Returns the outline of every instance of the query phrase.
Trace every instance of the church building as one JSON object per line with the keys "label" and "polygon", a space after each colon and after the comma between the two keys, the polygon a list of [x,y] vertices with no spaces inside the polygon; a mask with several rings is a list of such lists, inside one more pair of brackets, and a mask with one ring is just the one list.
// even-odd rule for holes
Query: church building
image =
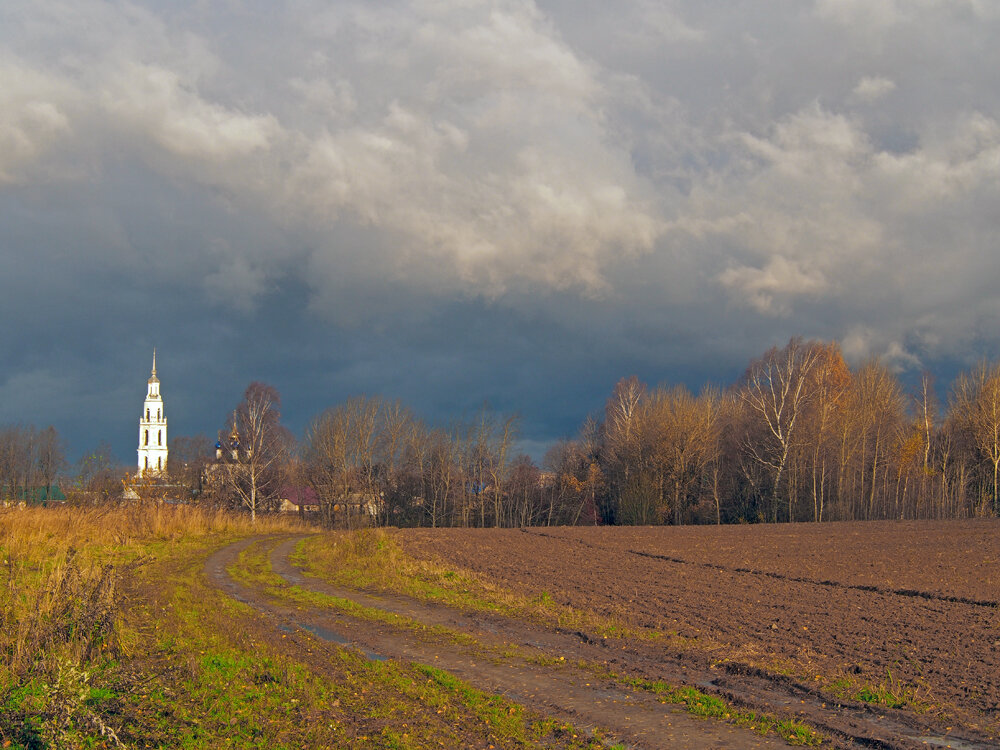
{"label": "church building", "polygon": [[165,415],[163,402],[160,392],[160,383],[156,371],[156,354],[154,349],[151,375],[147,382],[147,393],[139,423],[138,468],[138,476],[155,476],[164,472],[167,466],[168,451],[167,444],[167,421]]}

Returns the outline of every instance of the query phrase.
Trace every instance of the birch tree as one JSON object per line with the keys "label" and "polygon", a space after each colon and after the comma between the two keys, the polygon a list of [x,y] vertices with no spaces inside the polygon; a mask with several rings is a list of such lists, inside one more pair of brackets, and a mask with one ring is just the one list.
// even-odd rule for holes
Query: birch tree
{"label": "birch tree", "polygon": [[[770,508],[772,521],[777,521],[780,488],[793,447],[798,437],[799,421],[806,405],[815,393],[808,387],[811,373],[819,358],[819,346],[793,337],[783,349],[773,348],[749,367],[741,393],[742,400],[763,426],[761,443],[751,440],[745,445],[755,461],[768,469],[771,475]],[[790,511],[792,498],[789,493]]]}
{"label": "birch tree", "polygon": [[283,468],[289,454],[291,436],[280,423],[280,396],[274,386],[254,381],[247,387],[242,401],[234,412],[233,429],[237,442],[235,459],[224,463],[228,482],[243,506],[248,509],[254,523],[258,511],[268,507],[278,496],[283,475]]}

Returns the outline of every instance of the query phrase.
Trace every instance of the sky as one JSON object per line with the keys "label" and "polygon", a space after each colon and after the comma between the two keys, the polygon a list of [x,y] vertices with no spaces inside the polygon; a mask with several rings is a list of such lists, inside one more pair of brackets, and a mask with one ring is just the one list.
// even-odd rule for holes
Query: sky
{"label": "sky", "polygon": [[251,380],[270,382],[282,393],[285,422],[298,435],[321,410],[361,393],[402,400],[430,423],[444,425],[473,415],[482,405],[521,417],[522,449],[537,457],[603,405],[617,379],[634,374],[650,384],[729,385],[754,357],[794,336],[838,341],[852,364],[877,356],[904,378],[928,369],[945,384],[956,371],[1000,355],[1000,45],[1000,4],[987,0],[777,0],[768,3],[640,0],[195,1],[3,0],[0,11],[0,424],[56,425],[73,459],[105,440],[130,464],[154,346],[171,435],[215,434]]}

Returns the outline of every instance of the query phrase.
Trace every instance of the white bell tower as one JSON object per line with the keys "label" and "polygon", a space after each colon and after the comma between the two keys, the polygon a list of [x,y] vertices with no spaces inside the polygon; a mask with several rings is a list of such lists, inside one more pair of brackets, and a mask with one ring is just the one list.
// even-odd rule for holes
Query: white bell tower
{"label": "white bell tower", "polygon": [[156,354],[154,349],[151,375],[148,380],[147,393],[139,423],[138,466],[138,476],[154,476],[166,471],[168,454],[167,441],[167,422],[160,390],[159,380],[156,373]]}

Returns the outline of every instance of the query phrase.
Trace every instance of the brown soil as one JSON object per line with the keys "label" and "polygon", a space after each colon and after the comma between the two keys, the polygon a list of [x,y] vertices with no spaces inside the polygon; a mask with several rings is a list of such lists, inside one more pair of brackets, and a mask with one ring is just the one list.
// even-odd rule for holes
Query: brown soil
{"label": "brown soil", "polygon": [[[728,527],[574,528],[520,530],[405,530],[397,535],[408,553],[474,571],[504,586],[535,596],[546,591],[556,602],[614,617],[636,627],[676,633],[687,640],[677,653],[661,653],[648,663],[630,665],[654,677],[686,667],[694,673],[716,662],[721,675],[707,678],[718,691],[754,705],[798,700],[809,720],[836,733],[903,744],[920,735],[950,736],[952,746],[999,746],[1000,715],[1000,522],[838,524]],[[853,690],[865,684],[910,692],[911,703],[932,707],[924,715],[835,698],[830,685],[843,676]]]}

